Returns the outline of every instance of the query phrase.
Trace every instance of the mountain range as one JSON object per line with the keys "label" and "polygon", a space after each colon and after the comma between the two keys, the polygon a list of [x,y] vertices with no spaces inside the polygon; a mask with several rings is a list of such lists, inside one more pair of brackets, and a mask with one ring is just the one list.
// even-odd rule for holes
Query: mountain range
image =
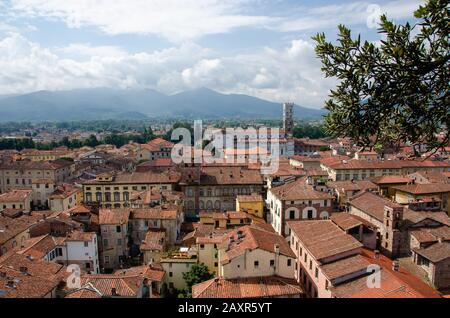
{"label": "mountain range", "polygon": [[[91,120],[126,119],[167,118],[202,119],[281,119],[282,113],[282,108],[281,104],[242,94],[224,94],[205,88],[187,91],[172,95],[166,95],[154,90],[144,90],[130,89],[124,90],[104,88],[82,89],[64,91],[41,91],[20,95],[0,96],[0,122],[13,121],[29,121],[33,122],[46,121],[68,121]],[[311,119],[319,119],[325,114],[325,110],[314,109],[296,105],[294,109],[295,118],[304,120]]]}

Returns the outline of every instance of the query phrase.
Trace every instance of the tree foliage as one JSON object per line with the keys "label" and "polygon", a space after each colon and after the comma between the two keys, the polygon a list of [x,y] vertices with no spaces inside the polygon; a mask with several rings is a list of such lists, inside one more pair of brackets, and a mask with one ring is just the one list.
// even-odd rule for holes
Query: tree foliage
{"label": "tree foliage", "polygon": [[323,125],[299,124],[301,125],[299,125],[294,127],[293,134],[294,137],[299,138],[306,138],[304,137],[312,138],[314,139],[327,137],[327,134],[325,130]]}
{"label": "tree foliage", "polygon": [[379,27],[379,32],[383,38],[379,45],[367,41],[362,43],[360,36],[353,38],[349,29],[340,24],[337,44],[328,43],[323,33],[317,34],[313,39],[317,42],[316,53],[323,63],[322,70],[327,77],[337,78],[339,82],[338,86],[332,90],[325,107],[330,111],[325,121],[325,129],[335,137],[352,137],[360,146],[369,147],[394,141],[401,142],[410,142],[414,144],[426,143],[434,150],[448,144],[450,116],[449,107],[449,37],[450,25],[448,0],[429,0],[414,13],[418,21],[415,25],[408,24],[396,25],[383,14]]}
{"label": "tree foliage", "polygon": [[191,297],[192,290],[192,286],[201,283],[210,279],[214,277],[209,271],[207,266],[203,264],[194,264],[188,272],[183,273],[183,279],[185,280],[187,287],[185,291],[178,296],[183,298],[187,297]]}

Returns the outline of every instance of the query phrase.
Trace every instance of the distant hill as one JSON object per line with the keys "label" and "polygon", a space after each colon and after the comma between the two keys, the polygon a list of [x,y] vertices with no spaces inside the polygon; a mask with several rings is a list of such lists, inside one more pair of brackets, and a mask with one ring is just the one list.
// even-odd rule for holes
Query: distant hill
{"label": "distant hill", "polygon": [[[75,121],[79,120],[160,118],[211,119],[225,118],[258,119],[276,119],[282,117],[282,109],[280,104],[241,94],[223,94],[206,88],[202,88],[173,95],[166,95],[153,90],[124,90],[100,88],[98,89],[82,89],[67,91],[40,91],[22,95],[0,97],[0,121]],[[300,119],[319,119],[325,114],[325,110],[320,110],[297,106],[295,110],[295,118]]]}

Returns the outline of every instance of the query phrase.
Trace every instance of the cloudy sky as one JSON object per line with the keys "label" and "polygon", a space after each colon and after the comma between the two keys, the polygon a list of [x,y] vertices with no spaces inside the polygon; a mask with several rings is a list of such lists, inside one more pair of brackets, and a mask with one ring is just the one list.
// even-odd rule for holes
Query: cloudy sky
{"label": "cloudy sky", "polygon": [[0,95],[32,92],[40,90],[61,90],[98,87],[153,89],[169,94],[205,86],[225,93],[244,93],[279,102],[292,101],[305,106],[320,108],[334,83],[332,79],[325,79],[320,70],[320,64],[315,55],[311,36],[318,32],[325,32],[330,39],[335,39],[338,23],[344,23],[371,42],[381,40],[374,27],[380,13],[385,12],[398,23],[412,18],[412,13],[420,4],[421,0],[376,0],[370,1],[314,0],[0,0]]}

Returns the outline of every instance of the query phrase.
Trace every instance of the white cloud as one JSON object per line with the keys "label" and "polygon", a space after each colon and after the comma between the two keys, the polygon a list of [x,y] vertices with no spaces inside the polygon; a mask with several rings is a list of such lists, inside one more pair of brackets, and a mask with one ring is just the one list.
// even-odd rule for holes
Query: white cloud
{"label": "white cloud", "polygon": [[20,34],[14,33],[0,40],[0,94],[22,93],[40,90],[63,90],[67,89],[101,87],[128,88],[153,88],[169,94],[204,86],[228,93],[242,93],[280,102],[288,100],[307,106],[321,107],[334,81],[323,78],[320,69],[320,63],[315,57],[313,45],[309,42],[301,40],[292,41],[289,46],[279,50],[267,48],[257,53],[232,56],[222,56],[218,53],[194,44],[183,44],[179,46],[159,51],[130,54],[118,48],[103,47],[75,44],[61,50],[68,52],[85,50],[93,54],[88,58],[67,57],[58,49],[50,50],[28,40]]}
{"label": "white cloud", "polygon": [[[290,32],[311,30],[318,31],[330,28],[334,28],[339,24],[351,25],[364,24],[373,19],[378,20],[381,14],[386,13],[390,19],[396,19],[411,18],[414,11],[424,2],[421,0],[396,0],[383,3],[376,2],[362,1],[351,2],[347,3],[313,7],[304,7],[300,6],[294,13],[292,11],[289,16],[300,16],[300,18],[287,18],[281,23],[271,27],[276,30],[284,32]],[[372,10],[373,6],[379,6],[379,12]],[[376,13],[375,17],[371,16]]]}
{"label": "white cloud", "polygon": [[127,54],[125,51],[118,47],[114,46],[93,46],[87,43],[73,43],[65,47],[59,48],[58,47],[58,51],[66,54],[84,56],[90,57],[101,56],[113,56],[111,57],[123,56]]}
{"label": "white cloud", "polygon": [[50,0],[11,0],[12,6],[12,12],[19,15],[31,17],[38,16],[58,19],[64,21],[70,28],[79,28],[86,25],[99,27],[104,32],[112,35],[133,33],[142,34],[156,34],[175,42],[179,42],[210,34],[226,33],[235,28],[247,26],[258,26],[268,23],[271,19],[264,16],[244,14],[240,13],[250,4],[259,2],[255,0],[151,0],[113,0],[80,0],[72,1]]}

